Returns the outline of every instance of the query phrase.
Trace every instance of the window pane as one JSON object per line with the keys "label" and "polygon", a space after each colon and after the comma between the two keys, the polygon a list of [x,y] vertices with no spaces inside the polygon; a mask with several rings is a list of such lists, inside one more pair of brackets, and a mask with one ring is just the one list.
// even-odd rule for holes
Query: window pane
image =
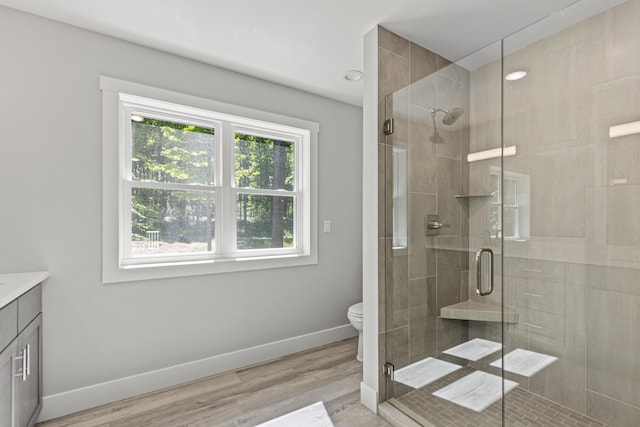
{"label": "window pane", "polygon": [[492,199],[492,203],[500,203],[501,201],[500,186],[500,181],[501,177],[500,174],[492,173],[490,175],[490,190],[491,194],[494,194],[494,198]]}
{"label": "window pane", "polygon": [[168,183],[199,184],[214,185],[214,157],[215,153],[214,136],[214,129],[146,118],[134,115],[131,120],[132,132],[132,179],[139,181],[150,181]]}
{"label": "window pane", "polygon": [[238,194],[236,202],[237,220],[237,246],[239,250],[248,249],[279,248],[293,247],[294,241],[293,229],[294,219],[294,197],[257,195],[253,194]]}
{"label": "window pane", "polygon": [[491,204],[489,207],[489,232],[492,237],[498,237],[498,232],[501,228],[500,205]]}
{"label": "window pane", "polygon": [[504,204],[507,206],[518,207],[518,191],[517,180],[505,178],[504,181]]}
{"label": "window pane", "polygon": [[245,134],[236,133],[235,140],[235,186],[241,188],[270,189],[279,189],[294,190],[294,143],[289,141],[282,141]]}
{"label": "window pane", "polygon": [[503,233],[505,238],[514,238],[519,237],[519,211],[517,208],[509,207],[505,206],[504,208]]}
{"label": "window pane", "polygon": [[160,190],[132,188],[131,235],[131,255],[136,256],[184,254],[203,252],[210,252],[214,250],[215,211],[214,194],[209,192]]}

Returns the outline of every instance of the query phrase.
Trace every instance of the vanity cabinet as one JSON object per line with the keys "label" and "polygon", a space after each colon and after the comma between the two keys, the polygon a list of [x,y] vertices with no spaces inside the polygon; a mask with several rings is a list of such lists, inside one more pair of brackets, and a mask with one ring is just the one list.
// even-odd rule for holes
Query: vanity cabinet
{"label": "vanity cabinet", "polygon": [[41,312],[42,304],[42,285],[39,284],[0,309],[0,426],[23,427],[29,427],[34,426],[42,407],[42,316]]}
{"label": "vanity cabinet", "polygon": [[13,340],[0,354],[0,426],[13,426],[13,401],[12,397],[13,393],[13,375],[14,371],[13,366],[13,357],[17,352],[17,340]]}

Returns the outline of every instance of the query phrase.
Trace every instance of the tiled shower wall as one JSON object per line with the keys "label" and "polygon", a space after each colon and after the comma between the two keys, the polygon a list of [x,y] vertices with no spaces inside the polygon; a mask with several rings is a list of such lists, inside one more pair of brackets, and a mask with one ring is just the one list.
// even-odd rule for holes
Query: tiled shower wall
{"label": "tiled shower wall", "polygon": [[[556,356],[559,360],[532,378],[509,377],[531,391],[612,426],[631,426],[640,425],[640,255],[640,137],[636,135],[609,139],[609,126],[640,120],[640,0],[630,0],[617,7],[505,57],[504,73],[523,68],[529,72],[525,79],[504,84],[504,145],[517,145],[517,156],[505,158],[505,170],[530,177],[530,238],[505,242],[503,291],[507,308],[519,312],[520,323],[507,326],[505,340],[507,350],[518,347]],[[499,99],[501,81],[499,63],[493,63],[471,72],[471,152],[498,147],[500,142]],[[471,246],[482,240],[482,224],[487,224],[486,209],[477,209],[471,220]],[[479,191],[488,185],[487,165],[471,165],[470,182]],[[469,335],[490,338],[498,332],[491,325],[469,322]],[[499,292],[491,297],[497,303],[501,296]]]}
{"label": "tiled shower wall", "polygon": [[[379,26],[379,122],[381,126],[386,116],[395,118],[395,132],[385,137],[381,127],[379,131],[379,298],[380,364],[389,361],[399,368],[466,340],[467,326],[461,321],[437,319],[440,308],[467,299],[467,222],[463,206],[453,197],[466,191],[464,164],[469,145],[469,73],[455,64]],[[407,151],[408,163],[408,244],[404,247],[392,247],[393,232],[392,217],[393,201],[392,194],[394,169],[391,159],[394,148]],[[444,142],[436,143],[429,140],[435,134],[429,110],[434,107],[448,109],[456,107],[465,109],[465,115],[453,126],[441,125],[442,112],[437,115],[438,131]],[[449,226],[434,237],[425,235],[425,218],[426,214],[439,214],[441,221]],[[386,399],[386,383],[381,380],[379,392],[382,400]]]}

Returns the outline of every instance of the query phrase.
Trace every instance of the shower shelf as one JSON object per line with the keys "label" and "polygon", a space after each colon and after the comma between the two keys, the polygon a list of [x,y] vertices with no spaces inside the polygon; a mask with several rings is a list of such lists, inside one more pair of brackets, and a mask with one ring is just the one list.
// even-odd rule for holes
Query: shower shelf
{"label": "shower shelf", "polygon": [[484,198],[489,198],[493,197],[493,194],[470,194],[468,195],[455,195],[453,196],[457,199],[465,199]]}
{"label": "shower shelf", "polygon": [[[468,300],[462,302],[441,308],[440,318],[449,319],[483,321],[502,322],[502,313],[499,307]],[[504,321],[507,323],[518,323],[519,319],[518,313],[508,310],[504,310]]]}

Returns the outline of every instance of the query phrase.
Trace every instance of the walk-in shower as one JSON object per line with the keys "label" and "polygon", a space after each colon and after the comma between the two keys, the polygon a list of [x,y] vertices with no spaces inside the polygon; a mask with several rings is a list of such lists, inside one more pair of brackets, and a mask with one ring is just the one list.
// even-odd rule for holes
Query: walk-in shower
{"label": "walk-in shower", "polygon": [[[381,117],[395,120],[394,133],[380,137],[379,192],[380,344],[381,399],[422,426],[576,426],[599,425],[627,427],[640,426],[640,216],[640,170],[636,161],[640,156],[640,59],[640,1],[582,1],[462,60],[451,61],[382,28],[378,32],[386,63],[380,63]],[[518,80],[504,79],[511,71],[527,69],[527,76]],[[587,3],[601,5],[597,13],[586,14]]]}

